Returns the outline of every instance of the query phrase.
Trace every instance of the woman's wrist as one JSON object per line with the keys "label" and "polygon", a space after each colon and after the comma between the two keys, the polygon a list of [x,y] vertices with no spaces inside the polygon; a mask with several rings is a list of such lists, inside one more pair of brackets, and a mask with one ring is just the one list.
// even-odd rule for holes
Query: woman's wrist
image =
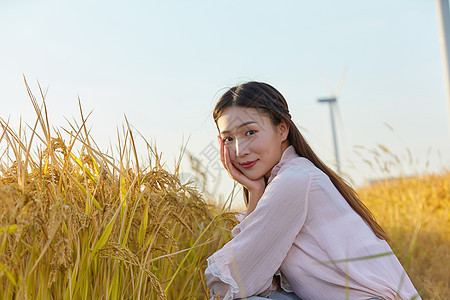
{"label": "woman's wrist", "polygon": [[264,192],[266,186],[265,182],[263,178],[261,178],[261,179],[253,181],[251,186],[249,185],[244,185],[250,194],[252,194],[258,196],[258,195],[261,196]]}
{"label": "woman's wrist", "polygon": [[257,204],[262,196],[264,192],[264,189],[256,189],[252,190],[249,190],[248,197],[248,203],[246,215],[245,217],[246,217],[256,208]]}
{"label": "woman's wrist", "polygon": [[248,190],[248,200],[249,204],[254,204],[255,207],[262,195],[263,195],[265,188],[258,188],[256,189]]}

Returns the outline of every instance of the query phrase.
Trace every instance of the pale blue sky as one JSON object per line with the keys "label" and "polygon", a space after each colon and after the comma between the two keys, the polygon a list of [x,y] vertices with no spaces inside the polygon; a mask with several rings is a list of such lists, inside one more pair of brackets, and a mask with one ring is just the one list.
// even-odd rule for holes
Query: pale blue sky
{"label": "pale blue sky", "polygon": [[[187,149],[201,157],[202,150],[211,142],[216,143],[216,129],[211,117],[213,107],[224,88],[250,80],[266,81],[281,91],[287,99],[294,120],[303,129],[314,150],[328,163],[333,164],[333,151],[328,108],[316,102],[316,98],[330,95],[326,80],[332,89],[336,88],[347,66],[348,72],[338,101],[342,120],[339,130],[344,169],[358,185],[366,179],[379,177],[353,152],[354,145],[363,145],[370,149],[381,143],[398,155],[406,155],[407,147],[419,161],[416,170],[423,171],[427,159],[431,161],[429,171],[450,166],[450,145],[444,84],[435,2],[423,0],[337,1],[45,1],[22,1],[0,0],[0,116],[17,121],[21,115],[28,123],[34,122],[34,114],[23,83],[23,73],[37,94],[37,79],[48,91],[47,105],[53,125],[67,127],[64,118],[78,117],[77,98],[79,94],[85,111],[94,110],[90,120],[93,135],[102,146],[116,140],[116,127],[122,125],[126,113],[129,122],[150,140],[155,140],[170,167],[178,154],[183,137],[191,136]],[[224,194],[229,189],[231,181],[222,171]],[[190,164],[186,158],[185,172]],[[394,133],[384,124],[392,126]]]}

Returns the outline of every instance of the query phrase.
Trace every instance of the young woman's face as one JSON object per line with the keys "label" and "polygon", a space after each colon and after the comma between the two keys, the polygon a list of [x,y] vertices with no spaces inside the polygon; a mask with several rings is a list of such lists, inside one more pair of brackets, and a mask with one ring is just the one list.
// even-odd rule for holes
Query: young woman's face
{"label": "young woman's face", "polygon": [[273,125],[269,117],[259,112],[254,108],[231,106],[224,111],[217,121],[220,137],[224,142],[225,147],[229,149],[231,160],[234,166],[250,179],[256,180],[262,177],[269,178],[273,167],[280,161],[283,152],[289,145],[287,138],[289,131],[285,122],[283,121],[277,126]]}

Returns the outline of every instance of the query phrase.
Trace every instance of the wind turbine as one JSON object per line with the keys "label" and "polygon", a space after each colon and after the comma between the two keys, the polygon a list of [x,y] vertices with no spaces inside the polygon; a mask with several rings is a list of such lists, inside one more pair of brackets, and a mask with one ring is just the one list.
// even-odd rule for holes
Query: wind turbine
{"label": "wind turbine", "polygon": [[[330,116],[332,129],[334,149],[336,164],[336,169],[338,174],[341,175],[341,166],[340,162],[338,142],[337,137],[335,121],[335,116],[334,114],[336,110],[337,104],[337,99],[340,93],[345,77],[348,68],[346,67],[342,76],[336,92],[333,93],[329,86],[327,82],[326,82],[330,92],[332,96],[325,98],[319,98],[317,102],[324,103],[328,103],[329,105]],[[339,111],[336,112],[339,114]]]}

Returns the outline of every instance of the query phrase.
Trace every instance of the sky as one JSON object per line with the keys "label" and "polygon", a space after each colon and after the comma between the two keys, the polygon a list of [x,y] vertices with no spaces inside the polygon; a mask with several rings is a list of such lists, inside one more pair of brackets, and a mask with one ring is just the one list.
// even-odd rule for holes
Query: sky
{"label": "sky", "polygon": [[[391,168],[391,175],[438,172],[450,168],[450,138],[437,13],[435,1],[415,0],[343,1],[209,1],[24,1],[0,0],[0,117],[17,125],[20,118],[31,125],[36,119],[23,80],[25,76],[33,92],[38,95],[38,82],[47,91],[46,100],[50,120],[55,128],[69,128],[67,120],[79,119],[78,96],[85,112],[93,111],[88,122],[92,135],[100,147],[116,146],[117,131],[125,122],[125,116],[133,128],[158,147],[170,171],[183,145],[197,158],[210,176],[209,190],[214,190],[218,200],[228,195],[232,187],[232,181],[223,169],[218,168],[219,158],[216,127],[211,116],[215,103],[227,88],[252,80],[267,82],[277,88],[286,98],[293,119],[318,155],[333,168],[334,156],[328,105],[317,103],[318,98],[331,96],[339,89],[337,133],[344,177],[356,187],[388,175],[369,165],[394,160],[383,148],[399,158],[401,164]],[[186,155],[182,162],[185,179],[193,173]],[[146,155],[143,145],[139,150],[142,156]],[[410,165],[408,152],[414,160]]]}

